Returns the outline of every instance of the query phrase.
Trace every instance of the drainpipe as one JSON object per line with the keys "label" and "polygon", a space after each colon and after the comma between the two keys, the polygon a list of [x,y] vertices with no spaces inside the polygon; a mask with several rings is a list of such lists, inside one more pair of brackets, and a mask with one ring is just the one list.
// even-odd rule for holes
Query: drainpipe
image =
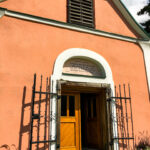
{"label": "drainpipe", "polygon": [[150,41],[146,42],[139,42],[139,44],[143,52],[144,59],[145,65],[146,74],[147,78],[148,89],[149,95],[149,102],[150,100]]}
{"label": "drainpipe", "polygon": [[7,9],[1,8],[0,11],[0,18],[2,18],[5,14],[5,10]]}
{"label": "drainpipe", "polygon": [[[51,116],[50,123],[50,139],[53,140],[57,140],[57,124],[56,126],[57,122],[57,111],[56,113],[57,109],[57,97],[58,96],[54,95],[52,97],[51,95],[50,102],[50,118]],[[51,84],[50,91],[53,93],[57,93],[57,80],[51,76]],[[49,149],[50,150],[56,150],[57,148],[56,141],[55,143],[51,143]]]}

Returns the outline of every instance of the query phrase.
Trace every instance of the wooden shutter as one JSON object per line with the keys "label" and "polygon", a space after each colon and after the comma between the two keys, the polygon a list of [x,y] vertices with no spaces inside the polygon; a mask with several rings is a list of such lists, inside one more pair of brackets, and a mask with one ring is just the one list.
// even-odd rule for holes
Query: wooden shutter
{"label": "wooden shutter", "polygon": [[68,22],[74,24],[81,25],[89,27],[94,28],[94,17],[93,4],[93,0],[68,0]]}

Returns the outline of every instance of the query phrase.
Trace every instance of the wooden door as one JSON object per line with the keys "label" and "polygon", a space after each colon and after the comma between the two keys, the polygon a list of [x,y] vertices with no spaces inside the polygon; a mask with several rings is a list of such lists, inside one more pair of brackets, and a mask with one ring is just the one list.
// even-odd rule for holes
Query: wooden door
{"label": "wooden door", "polygon": [[99,146],[99,139],[100,141],[99,136],[100,132],[99,123],[99,116],[98,118],[99,112],[98,113],[99,108],[98,102],[99,102],[96,96],[96,95],[91,94],[87,94],[85,97],[84,108],[85,106],[84,112],[85,110],[85,128],[86,132],[85,133],[86,143],[86,147],[91,148],[98,148]]}
{"label": "wooden door", "polygon": [[102,93],[100,94],[83,94],[81,97],[81,108],[82,122],[81,120],[82,128],[82,146],[83,148],[102,149],[106,149],[107,144],[106,121],[106,114],[105,103],[104,98]]}
{"label": "wooden door", "polygon": [[79,150],[80,148],[80,130],[79,123],[80,102],[80,98],[79,94],[63,94],[61,98],[61,110],[60,127],[60,149],[67,150]]}

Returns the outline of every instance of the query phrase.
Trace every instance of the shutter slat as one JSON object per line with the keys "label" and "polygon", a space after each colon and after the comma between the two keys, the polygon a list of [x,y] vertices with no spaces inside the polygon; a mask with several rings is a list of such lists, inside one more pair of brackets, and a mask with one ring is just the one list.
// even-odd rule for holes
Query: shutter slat
{"label": "shutter slat", "polygon": [[93,0],[68,0],[68,21],[69,23],[73,23],[76,24],[90,27],[94,27],[94,19],[93,4]]}

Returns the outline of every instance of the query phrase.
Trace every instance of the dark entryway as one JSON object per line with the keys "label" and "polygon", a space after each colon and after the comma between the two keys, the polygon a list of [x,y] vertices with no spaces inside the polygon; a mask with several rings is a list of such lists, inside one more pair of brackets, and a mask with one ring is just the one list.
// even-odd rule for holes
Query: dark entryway
{"label": "dark entryway", "polygon": [[106,106],[106,93],[103,91],[99,92],[101,93],[83,93],[80,95],[81,101],[81,136],[82,150],[88,150],[90,149],[99,150],[97,149],[102,150],[107,149],[107,131]]}

